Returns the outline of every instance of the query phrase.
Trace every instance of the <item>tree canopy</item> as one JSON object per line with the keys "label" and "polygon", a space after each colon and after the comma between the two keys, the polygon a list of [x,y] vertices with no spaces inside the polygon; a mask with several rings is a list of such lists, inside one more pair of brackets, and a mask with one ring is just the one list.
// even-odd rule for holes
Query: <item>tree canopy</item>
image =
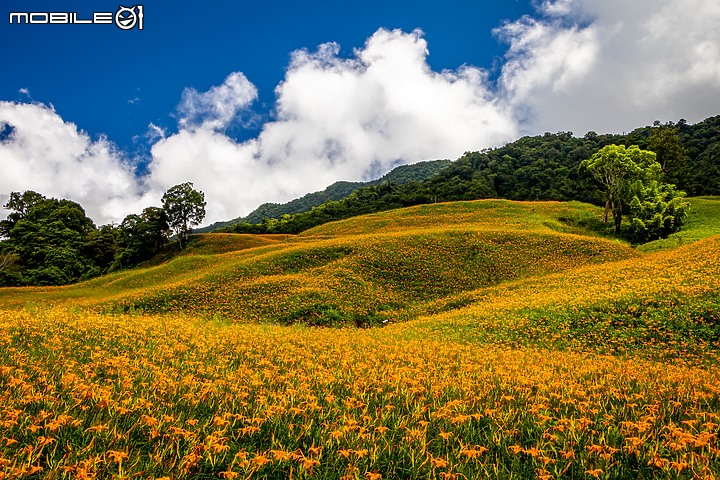
{"label": "tree canopy", "polygon": [[17,281],[23,276],[28,283],[38,285],[59,285],[79,280],[94,266],[86,251],[87,236],[96,229],[92,221],[87,217],[83,208],[78,204],[69,200],[48,199],[36,192],[28,191],[22,194],[14,191],[5,207],[13,211],[3,223],[3,230],[8,238],[5,252],[16,254],[17,262],[22,268],[23,274],[12,275],[8,273],[4,274],[5,282]]}
{"label": "tree canopy", "polygon": [[675,190],[675,186],[663,182],[663,170],[654,152],[640,149],[637,145],[627,146],[611,144],[602,148],[591,157],[580,164],[580,169],[587,169],[604,188],[606,205],[605,216],[606,224],[608,211],[612,212],[614,223],[614,233],[620,233],[623,214],[630,215],[629,235],[635,241],[642,242],[667,236],[680,228],[685,217],[688,204],[682,200],[686,193]]}
{"label": "tree canopy", "polygon": [[674,185],[661,182],[657,180],[644,181],[638,179],[632,187],[632,197],[628,205],[628,212],[630,219],[628,229],[629,237],[634,241],[640,243],[666,237],[672,233],[678,231],[682,225],[687,214],[689,204],[684,201],[685,193],[676,189]]}
{"label": "tree canopy", "polygon": [[170,231],[165,211],[158,207],[146,207],[140,215],[130,214],[122,221],[118,229],[119,234],[117,239],[118,249],[114,257],[113,268],[123,268],[134,265],[149,259],[160,251],[167,241]]}
{"label": "tree canopy", "polygon": [[581,162],[580,168],[588,170],[599,183],[603,186],[605,194],[605,215],[604,219],[607,224],[608,212],[611,212],[614,220],[614,232],[619,233],[623,215],[627,207],[631,193],[631,186],[643,177],[649,180],[657,180],[661,174],[661,166],[656,161],[656,154],[650,151],[642,150],[636,145],[628,147],[612,144],[604,147],[588,159]]}
{"label": "tree canopy", "polygon": [[687,175],[687,150],[682,146],[678,132],[678,128],[671,125],[661,125],[656,121],[648,140],[648,149],[656,153],[656,158],[664,173],[664,180],[668,183],[676,184]]}
{"label": "tree canopy", "polygon": [[206,213],[205,209],[206,205],[204,193],[194,189],[192,183],[188,182],[171,187],[162,197],[163,208],[167,218],[167,222],[170,227],[177,236],[181,249],[187,242],[193,226],[199,225],[204,218]]}
{"label": "tree canopy", "polygon": [[12,192],[4,207],[10,211],[6,220],[0,221],[0,234],[4,239],[0,244],[0,285],[61,285],[86,279],[122,268],[132,267],[158,253],[165,244],[170,233],[166,215],[163,209],[156,207],[146,207],[140,215],[129,214],[119,226],[107,225],[97,228],[81,206],[75,202],[63,199],[48,198],[34,191]]}

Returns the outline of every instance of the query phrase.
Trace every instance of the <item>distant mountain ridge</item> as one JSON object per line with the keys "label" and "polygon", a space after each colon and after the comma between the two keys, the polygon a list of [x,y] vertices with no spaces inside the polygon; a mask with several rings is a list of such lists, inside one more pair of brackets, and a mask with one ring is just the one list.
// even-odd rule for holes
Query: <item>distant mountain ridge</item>
{"label": "distant mountain ridge", "polygon": [[423,181],[433,176],[451,164],[451,159],[424,161],[412,164],[398,166],[380,178],[366,182],[337,181],[321,191],[310,193],[286,203],[281,204],[275,203],[267,203],[263,204],[246,216],[226,221],[216,222],[206,227],[194,230],[199,233],[205,233],[239,223],[260,224],[264,218],[279,218],[286,214],[292,214],[305,212],[328,201],[336,201],[344,199],[360,188],[379,185],[385,183],[405,184],[414,181]]}
{"label": "distant mountain ridge", "polygon": [[663,175],[689,196],[709,196],[720,195],[720,114],[693,125],[683,120],[662,124],[657,120],[652,126],[640,127],[627,134],[600,134],[591,131],[578,138],[571,132],[546,133],[542,135],[526,136],[501,147],[466,153],[435,174],[424,180],[405,183],[385,182],[360,188],[341,200],[329,201],[304,212],[285,215],[256,224],[238,223],[221,229],[228,233],[277,234],[297,234],[319,225],[360,215],[422,204],[491,198],[528,201],[540,200],[567,201],[572,200],[599,205],[604,204],[604,197],[598,183],[586,169],[580,168],[581,162],[608,145],[634,145],[654,151],[663,166]]}
{"label": "distant mountain ridge", "polygon": [[[599,134],[592,131],[579,138],[571,132],[548,133],[520,138],[501,147],[466,153],[456,161],[446,161],[441,169],[418,181],[423,176],[393,178],[392,172],[377,181],[360,184],[333,185],[337,188],[348,188],[334,197],[324,192],[318,192],[281,206],[270,204],[263,205],[250,216],[225,223],[222,231],[236,233],[298,233],[318,225],[359,215],[415,205],[449,201],[500,198],[512,200],[531,200],[578,201],[600,205],[605,201],[597,182],[580,164],[607,145],[635,145],[655,152],[663,169],[664,178],[689,196],[720,195],[720,114],[692,125],[682,119],[664,124],[657,121],[651,126],[640,127],[627,134]],[[404,166],[395,173],[407,173]],[[422,168],[412,164],[409,169]]]}

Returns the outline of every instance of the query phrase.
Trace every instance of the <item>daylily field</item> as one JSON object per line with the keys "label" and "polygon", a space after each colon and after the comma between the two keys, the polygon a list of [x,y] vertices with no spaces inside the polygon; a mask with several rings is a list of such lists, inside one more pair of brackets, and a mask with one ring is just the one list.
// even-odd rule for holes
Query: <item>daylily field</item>
{"label": "daylily field", "polygon": [[641,249],[591,233],[582,226],[603,211],[581,203],[485,201],[429,205],[375,214],[320,226],[297,236],[202,235],[181,255],[163,262],[68,287],[0,289],[0,478],[341,479],[608,478],[720,478],[720,243],[720,199],[692,199],[695,213],[684,234]]}

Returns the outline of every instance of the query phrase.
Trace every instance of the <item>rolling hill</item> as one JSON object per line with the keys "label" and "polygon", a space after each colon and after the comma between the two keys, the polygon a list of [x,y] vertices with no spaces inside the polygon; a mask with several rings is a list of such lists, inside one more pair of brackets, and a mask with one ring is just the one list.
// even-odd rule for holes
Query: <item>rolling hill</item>
{"label": "rolling hill", "polygon": [[[522,278],[564,271],[584,265],[634,257],[638,254],[626,245],[598,237],[579,234],[588,232],[559,220],[598,214],[594,207],[577,203],[539,202],[535,203],[495,200],[428,205],[358,217],[317,227],[297,236],[210,234],[200,236],[184,255],[158,266],[109,275],[50,294],[57,300],[69,297],[98,309],[118,311],[136,310],[152,313],[179,311],[221,315],[239,321],[307,322],[369,325],[397,318],[405,318],[425,301]],[[42,299],[44,290],[36,290]]]}
{"label": "rolling hill", "polygon": [[200,234],[182,254],[165,261],[64,287],[0,288],[0,478],[301,478],[308,479],[455,478],[715,478],[720,476],[720,284],[720,198],[690,199],[694,212],[681,236],[654,244],[648,254],[586,228],[601,217],[600,208],[581,203],[487,200],[431,204],[366,215],[321,225],[297,235]]}
{"label": "rolling hill", "polygon": [[[605,199],[596,182],[589,173],[580,167],[581,162],[609,144],[632,145],[655,152],[662,162],[667,162],[664,180],[693,196],[719,194],[718,153],[720,149],[720,116],[714,116],[690,126],[685,120],[637,128],[628,134],[598,134],[590,131],[582,137],[575,137],[571,131],[524,137],[501,147],[466,153],[454,162],[438,161],[400,167],[383,179],[361,186],[342,183],[330,187],[324,192],[316,192],[284,205],[266,204],[246,218],[223,223],[222,231],[237,233],[298,233],[318,225],[359,215],[422,204],[453,201],[498,198],[535,201],[539,200],[580,201],[601,205]],[[670,153],[668,141],[675,145]],[[668,138],[660,142],[658,135]],[[262,218],[273,219],[266,223]]]}

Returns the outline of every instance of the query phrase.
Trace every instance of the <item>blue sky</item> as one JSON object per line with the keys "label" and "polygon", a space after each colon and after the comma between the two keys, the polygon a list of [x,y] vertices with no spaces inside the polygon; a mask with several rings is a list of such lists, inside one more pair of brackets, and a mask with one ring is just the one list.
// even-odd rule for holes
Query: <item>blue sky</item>
{"label": "blue sky", "polygon": [[[283,80],[292,52],[301,49],[313,49],[326,42],[338,42],[341,56],[348,56],[381,27],[409,32],[419,27],[430,45],[428,63],[434,70],[455,69],[464,64],[483,66],[497,73],[506,46],[492,34],[492,29],[533,11],[529,1],[486,2],[449,0],[444,2],[386,1],[346,2],[326,1],[212,2],[208,4],[182,1],[153,0],[144,4],[144,29],[124,31],[109,25],[6,25],[6,20],[0,26],[0,44],[6,64],[11,66],[0,78],[0,99],[20,101],[32,100],[53,105],[65,120],[72,121],[91,134],[105,134],[125,150],[134,148],[133,137],[144,134],[149,123],[173,129],[176,121],[172,118],[184,89],[190,87],[202,92],[219,83],[231,72],[240,71],[258,88],[259,98],[254,110],[260,115],[271,116],[274,105],[274,89]],[[90,18],[93,12],[115,12],[120,2],[97,0],[87,3],[74,0],[4,0],[0,6],[2,19],[8,19],[9,11],[76,11],[80,18]],[[256,128],[236,128],[232,133],[235,138],[247,138],[256,133]]]}
{"label": "blue sky", "polygon": [[0,5],[0,45],[5,65],[0,80],[0,201],[11,191],[31,190],[80,202],[98,224],[121,220],[126,215],[158,203],[164,189],[189,180],[207,194],[209,222],[244,215],[261,203],[286,201],[340,180],[361,180],[381,175],[396,165],[437,158],[455,159],[465,151],[498,146],[526,134],[560,131],[622,132],[651,122],[685,119],[693,123],[720,112],[720,4],[714,0],[581,0],[398,2],[214,2],[212,8],[185,1],[125,2],[125,7],[143,6],[143,29],[122,30],[114,25],[9,24],[10,12],[74,12],[82,20],[98,12],[116,12],[120,3],[106,0],[4,0]]}

